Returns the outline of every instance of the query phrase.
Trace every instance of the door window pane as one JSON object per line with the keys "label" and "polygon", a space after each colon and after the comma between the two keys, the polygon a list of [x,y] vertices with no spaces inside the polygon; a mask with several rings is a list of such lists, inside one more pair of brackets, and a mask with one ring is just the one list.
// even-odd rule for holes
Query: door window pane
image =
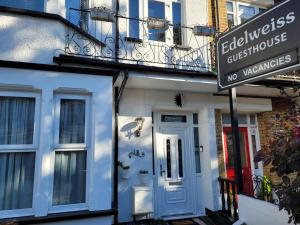
{"label": "door window pane", "polygon": [[[251,135],[252,142],[253,154],[255,156],[257,152],[256,137],[255,135]],[[255,169],[258,169],[258,162],[253,163],[255,164]]]}
{"label": "door window pane", "polygon": [[161,117],[161,121],[164,122],[171,122],[182,123],[186,123],[187,121],[187,117],[183,115],[162,115]]}
{"label": "door window pane", "polygon": [[[231,124],[231,119],[230,114],[222,114],[222,123],[225,124]],[[247,124],[247,115],[243,115],[239,114],[238,117],[238,123],[241,124]]]}
{"label": "door window pane", "polygon": [[169,138],[166,142],[166,146],[167,158],[167,177],[170,178],[171,178],[172,174],[171,173],[171,150],[170,141]]}
{"label": "door window pane", "polygon": [[183,152],[182,147],[182,141],[180,138],[178,141],[178,163],[179,177],[182,178],[183,176],[183,160],[182,156],[183,154],[182,150]]}
{"label": "door window pane", "polygon": [[35,107],[35,98],[15,97],[0,97],[0,145],[25,144],[33,144],[34,123]]}
{"label": "door window pane", "polygon": [[200,155],[199,136],[199,129],[198,127],[194,127],[194,144],[195,160],[195,167],[196,173],[201,173],[201,168]]}
{"label": "door window pane", "polygon": [[34,181],[35,154],[31,152],[30,153],[26,153],[0,153],[0,210],[8,210],[19,209],[32,208],[32,201]]}
{"label": "door window pane", "polygon": [[[153,0],[149,0],[148,3],[148,17],[161,19],[165,19],[165,4],[162,2],[155,1]],[[149,39],[155,41],[160,41],[165,42],[165,32],[164,30],[154,29],[149,29]]]}
{"label": "door window pane", "polygon": [[173,2],[172,4],[173,20],[173,40],[174,44],[178,45],[182,45],[182,37],[181,20],[181,5],[182,4]]}
{"label": "door window pane", "polygon": [[53,192],[53,205],[61,205],[81,203],[85,203],[86,183],[86,151],[66,151],[64,152],[56,152],[55,157],[54,181]]}
{"label": "door window pane", "polygon": [[256,118],[255,114],[251,114],[250,117],[250,124],[252,125],[256,125]]}
{"label": "door window pane", "polygon": [[59,136],[59,143],[61,144],[80,143],[84,143],[85,141],[85,100],[63,99],[61,99],[60,110]]}
{"label": "door window pane", "polygon": [[129,18],[130,16],[129,23],[129,36],[135,38],[139,38],[139,20],[138,22],[139,16],[139,0],[129,0]]}
{"label": "door window pane", "polygon": [[194,125],[198,125],[198,113],[193,113],[193,123]]}
{"label": "door window pane", "polygon": [[[234,157],[233,146],[232,133],[231,131],[227,131],[226,134],[226,141],[228,157],[228,167],[234,167]],[[239,131],[240,145],[241,158],[242,166],[245,167],[247,166],[246,146],[246,145],[244,132]]]}

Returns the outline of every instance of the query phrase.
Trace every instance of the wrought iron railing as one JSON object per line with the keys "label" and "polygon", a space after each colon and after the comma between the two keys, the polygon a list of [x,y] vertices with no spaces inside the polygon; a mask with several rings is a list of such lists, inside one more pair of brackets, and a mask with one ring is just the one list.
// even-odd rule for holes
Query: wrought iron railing
{"label": "wrought iron railing", "polygon": [[237,183],[236,181],[224,178],[218,178],[219,183],[220,187],[221,201],[222,207],[222,211],[228,215],[236,220],[238,220],[238,213],[237,194]]}
{"label": "wrought iron railing", "polygon": [[[65,50],[65,54],[97,58],[101,60],[116,61],[122,63],[126,63],[177,69],[199,71],[215,71],[214,50],[214,46],[211,37],[198,35],[200,34],[194,31],[194,27],[174,25],[162,20],[152,18],[140,19],[130,18],[120,15],[106,15],[107,19],[103,19],[99,20],[92,9],[86,10],[82,10],[70,8],[68,15],[69,21],[81,28],[97,39],[99,43],[94,41],[73,29],[67,29]],[[105,14],[100,16],[105,17]]]}

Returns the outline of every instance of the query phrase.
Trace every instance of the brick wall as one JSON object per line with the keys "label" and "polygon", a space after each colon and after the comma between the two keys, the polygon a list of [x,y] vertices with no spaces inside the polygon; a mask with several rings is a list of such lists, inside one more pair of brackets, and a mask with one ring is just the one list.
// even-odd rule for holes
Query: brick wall
{"label": "brick wall", "polygon": [[[225,31],[228,27],[227,19],[227,15],[226,0],[219,0],[219,8],[220,26],[220,30],[221,32]],[[208,0],[208,20],[209,26],[212,26],[217,28],[216,11],[216,5],[215,1],[217,0]]]}
{"label": "brick wall", "polygon": [[[276,114],[280,114],[282,116],[286,115],[288,112],[288,103],[286,99],[278,98],[273,98],[272,101],[272,111],[270,112],[259,113],[258,116],[258,125],[260,137],[261,146],[268,146],[269,141],[271,137],[272,137],[275,130],[274,126],[273,125],[275,118]],[[282,180],[275,174],[277,173],[270,173],[271,164],[264,166],[264,175],[270,178],[271,181],[275,184],[276,184]],[[291,178],[295,177],[292,174]]]}

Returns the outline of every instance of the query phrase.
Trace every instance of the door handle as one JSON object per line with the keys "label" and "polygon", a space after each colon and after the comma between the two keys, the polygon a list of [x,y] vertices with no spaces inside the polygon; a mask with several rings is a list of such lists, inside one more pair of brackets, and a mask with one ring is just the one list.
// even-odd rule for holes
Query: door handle
{"label": "door handle", "polygon": [[165,174],[165,170],[162,169],[162,164],[160,164],[160,175],[162,178],[163,174],[164,172]]}

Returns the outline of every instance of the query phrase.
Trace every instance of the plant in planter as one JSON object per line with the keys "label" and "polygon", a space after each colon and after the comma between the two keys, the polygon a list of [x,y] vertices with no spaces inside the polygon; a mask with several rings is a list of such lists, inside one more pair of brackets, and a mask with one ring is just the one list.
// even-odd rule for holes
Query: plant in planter
{"label": "plant in planter", "polygon": [[122,178],[124,179],[128,179],[129,177],[129,171],[130,167],[129,165],[125,166],[121,161],[118,161],[118,166],[121,170],[120,173]]}
{"label": "plant in planter", "polygon": [[147,20],[147,25],[148,29],[165,30],[167,30],[169,27],[169,21],[165,20],[166,19],[155,18],[149,17]]}
{"label": "plant in planter", "polygon": [[149,172],[150,171],[144,170],[140,170],[139,173],[140,177],[140,181],[142,185],[145,185],[147,183],[147,179]]}
{"label": "plant in planter", "polygon": [[92,20],[104,21],[109,22],[114,22],[115,19],[114,14],[111,9],[104,7],[94,7],[90,9],[90,16]]}

